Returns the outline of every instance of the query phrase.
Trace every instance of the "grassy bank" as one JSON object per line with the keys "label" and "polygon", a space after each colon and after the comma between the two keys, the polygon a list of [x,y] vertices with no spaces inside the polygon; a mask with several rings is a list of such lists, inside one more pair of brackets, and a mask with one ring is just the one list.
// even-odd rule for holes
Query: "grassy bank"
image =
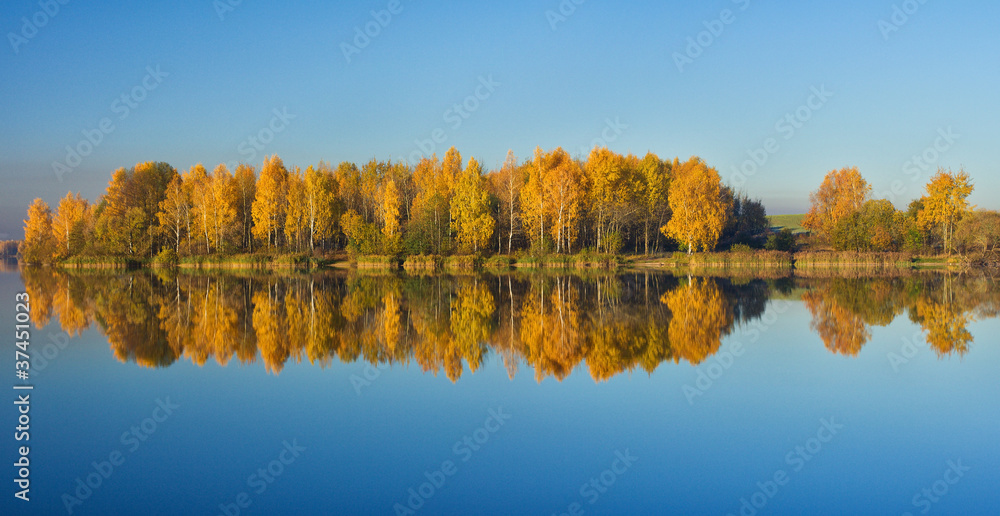
{"label": "grassy bank", "polygon": [[382,270],[399,269],[403,262],[398,256],[372,255],[360,255],[351,258],[349,261],[352,266],[361,269],[369,269]]}
{"label": "grassy bank", "polygon": [[210,269],[313,269],[328,265],[330,261],[303,255],[283,255],[244,254],[240,255],[226,255],[192,256],[177,258],[173,256],[139,259],[109,256],[75,257],[62,261],[59,265],[65,268],[92,269],[112,269],[159,268]]}
{"label": "grassy bank", "polygon": [[58,264],[64,268],[85,269],[118,269],[139,268],[147,266],[150,262],[147,260],[139,260],[108,256],[100,257],[87,257],[80,256],[67,259]]}
{"label": "grassy bank", "polygon": [[777,251],[753,251],[747,252],[696,253],[690,255],[679,253],[649,258],[637,257],[635,264],[640,267],[671,268],[684,268],[700,270],[748,270],[793,269],[800,271],[877,271],[897,269],[924,268],[976,267],[983,261],[969,260],[961,257],[931,256],[916,256],[906,253],[879,253],[837,252],[827,251],[790,253]]}
{"label": "grassy bank", "polygon": [[685,268],[710,269],[789,269],[793,267],[793,254],[782,251],[754,251],[748,252],[693,253],[689,255],[681,252],[659,258],[638,260],[635,264],[645,267]]}
{"label": "grassy bank", "polygon": [[836,268],[863,269],[879,269],[908,268],[916,266],[913,256],[907,253],[892,253],[888,252],[882,253],[871,252],[867,253],[849,252],[806,252],[795,254],[795,269]]}
{"label": "grassy bank", "polygon": [[148,258],[139,260],[120,257],[74,257],[59,263],[61,267],[83,269],[117,269],[156,268],[257,270],[282,269],[311,270],[329,267],[347,267],[361,269],[389,271],[403,269],[409,273],[426,273],[489,270],[504,271],[514,268],[526,270],[561,269],[592,269],[613,270],[628,266],[644,268],[691,269],[702,272],[731,270],[744,272],[797,270],[802,271],[844,270],[871,271],[914,268],[985,267],[995,264],[997,260],[973,260],[968,257],[916,256],[904,253],[869,253],[812,251],[793,253],[781,251],[745,250],[733,252],[695,253],[690,255],[680,252],[655,256],[598,254],[593,253],[505,256],[454,255],[450,256],[429,255],[399,256],[365,255],[349,257],[343,254],[335,258],[318,258],[303,254],[254,254]]}

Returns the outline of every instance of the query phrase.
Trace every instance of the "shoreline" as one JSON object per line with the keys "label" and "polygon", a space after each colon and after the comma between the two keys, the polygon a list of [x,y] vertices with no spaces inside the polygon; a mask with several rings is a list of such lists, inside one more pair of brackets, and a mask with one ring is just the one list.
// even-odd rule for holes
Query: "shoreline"
{"label": "shoreline", "polygon": [[599,255],[586,253],[540,256],[519,256],[497,255],[484,257],[473,255],[357,256],[320,259],[301,255],[245,255],[198,257],[186,257],[175,263],[162,263],[151,259],[135,260],[116,257],[95,257],[75,258],[52,265],[64,269],[173,269],[196,270],[321,270],[326,269],[393,270],[426,273],[454,271],[486,271],[584,269],[619,270],[624,269],[681,270],[734,270],[749,272],[756,270],[777,271],[842,270],[851,271],[963,269],[996,270],[1000,262],[996,257],[940,256],[912,255],[900,253],[806,252],[758,251],[754,252],[729,252],[682,254],[654,256],[636,255]]}

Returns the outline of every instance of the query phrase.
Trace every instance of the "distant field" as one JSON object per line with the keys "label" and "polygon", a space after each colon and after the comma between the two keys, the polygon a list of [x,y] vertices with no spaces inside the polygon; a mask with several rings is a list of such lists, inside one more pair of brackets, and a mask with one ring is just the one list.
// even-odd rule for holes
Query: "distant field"
{"label": "distant field", "polygon": [[778,230],[786,228],[791,229],[793,232],[798,233],[807,231],[800,225],[806,214],[794,214],[792,215],[776,215],[768,216],[771,227]]}

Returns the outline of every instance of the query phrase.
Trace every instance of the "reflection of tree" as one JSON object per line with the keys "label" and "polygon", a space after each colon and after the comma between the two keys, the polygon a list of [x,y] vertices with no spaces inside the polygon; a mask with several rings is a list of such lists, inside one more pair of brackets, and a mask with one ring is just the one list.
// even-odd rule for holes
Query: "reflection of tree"
{"label": "reflection of tree", "polygon": [[[664,361],[700,363],[719,350],[721,341],[736,323],[744,324],[761,317],[775,282],[761,280],[679,279],[663,274],[514,274],[498,276],[408,276],[337,273],[309,275],[188,274],[163,271],[64,272],[59,270],[25,268],[21,273],[40,327],[57,318],[62,328],[74,336],[96,322],[118,359],[149,367],[164,367],[183,357],[195,364],[253,363],[260,356],[267,371],[278,374],[289,359],[326,366],[336,359],[346,362],[362,360],[372,364],[415,364],[425,371],[457,380],[466,369],[475,373],[491,352],[498,355],[512,378],[521,362],[532,368],[538,381],[551,376],[561,381],[583,362],[596,382],[639,368],[651,373]],[[996,317],[1000,295],[990,279],[938,274],[900,278],[796,280],[809,289],[802,297],[813,318],[811,325],[834,354],[856,355],[871,336],[869,326],[887,324],[904,311],[927,331],[927,342],[941,355],[966,352],[973,339],[966,327],[976,317]],[[790,295],[795,285],[779,279],[781,290]]]}
{"label": "reflection of tree", "polygon": [[871,337],[871,334],[861,317],[855,312],[843,306],[828,291],[814,290],[803,294],[802,298],[813,318],[810,327],[817,332],[827,348],[833,353],[851,356],[856,356]]}
{"label": "reflection of tree", "polygon": [[909,311],[910,319],[921,326],[927,334],[927,341],[941,357],[956,351],[960,356],[967,351],[973,337],[966,327],[978,313],[983,314],[996,304],[1000,296],[991,279],[984,277],[957,277],[942,273],[898,278],[835,278],[823,281],[802,296],[813,317],[811,327],[818,332],[826,345],[832,352],[855,356],[871,337],[870,326],[886,326],[905,310]]}
{"label": "reflection of tree", "polygon": [[33,268],[24,270],[22,275],[25,291],[29,295],[31,320],[37,329],[48,325],[53,309],[53,298],[58,287],[58,279],[54,271],[49,268]]}
{"label": "reflection of tree", "polygon": [[279,286],[268,282],[265,289],[258,290],[253,293],[253,328],[257,338],[257,344],[266,369],[275,373],[280,372],[289,356],[289,342],[286,337],[287,328],[285,324],[284,309],[283,305],[277,301]]}
{"label": "reflection of tree", "polygon": [[491,332],[492,316],[496,308],[493,294],[488,290],[484,281],[483,285],[477,280],[471,284],[466,284],[459,288],[457,296],[452,303],[450,324],[454,342],[458,352],[466,361],[469,366],[470,371],[475,372],[480,366],[487,351],[486,343]]}
{"label": "reflection of tree", "polygon": [[577,294],[569,283],[562,278],[557,278],[553,287],[547,278],[542,278],[533,284],[522,306],[521,340],[527,347],[526,361],[535,367],[536,377],[539,381],[550,374],[560,380],[566,377],[583,358],[585,343],[580,331],[580,314],[577,301]]}
{"label": "reflection of tree", "polygon": [[803,294],[803,300],[813,317],[811,328],[818,333],[828,349],[835,353],[855,357],[871,337],[870,326],[888,326],[905,308],[907,291],[905,283],[898,278],[833,278],[820,287]]}
{"label": "reflection of tree", "polygon": [[679,287],[663,295],[660,300],[673,312],[668,331],[669,339],[673,347],[675,361],[683,359],[693,364],[698,364],[718,351],[722,336],[729,331],[733,322],[733,316],[718,285],[710,279],[691,278],[686,286]]}
{"label": "reflection of tree", "polygon": [[172,364],[179,356],[178,350],[171,347],[156,315],[158,311],[152,308],[152,277],[142,274],[135,274],[126,276],[109,278],[105,287],[96,292],[94,319],[100,324],[116,357],[123,362],[133,361],[140,365],[148,367],[162,367]]}
{"label": "reflection of tree", "polygon": [[940,282],[939,288],[935,289],[934,293],[917,298],[911,309],[910,316],[911,320],[921,325],[926,333],[926,340],[939,356],[944,356],[953,353],[963,356],[968,350],[973,338],[971,334],[966,327],[974,318],[970,311],[964,310],[962,300],[958,299],[954,287],[954,280],[950,277],[944,277]]}

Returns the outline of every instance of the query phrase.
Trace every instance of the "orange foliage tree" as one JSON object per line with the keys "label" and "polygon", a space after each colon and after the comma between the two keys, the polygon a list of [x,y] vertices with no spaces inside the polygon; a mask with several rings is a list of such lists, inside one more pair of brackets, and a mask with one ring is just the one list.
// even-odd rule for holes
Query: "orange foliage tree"
{"label": "orange foliage tree", "polygon": [[825,237],[831,237],[838,222],[847,217],[859,211],[865,202],[870,197],[871,187],[862,177],[857,167],[851,167],[831,171],[826,175],[819,189],[810,194],[811,207],[802,223],[803,227],[813,230]]}

